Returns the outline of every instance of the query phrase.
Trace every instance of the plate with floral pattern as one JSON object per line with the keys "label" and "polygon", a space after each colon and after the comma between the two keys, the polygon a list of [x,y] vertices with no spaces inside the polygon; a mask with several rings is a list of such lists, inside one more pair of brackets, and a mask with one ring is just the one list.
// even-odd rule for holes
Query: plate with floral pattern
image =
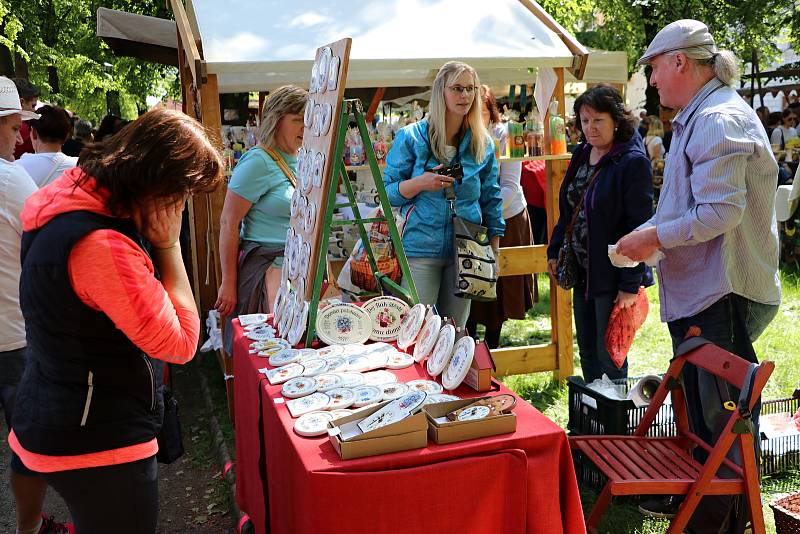
{"label": "plate with floral pattern", "polygon": [[341,387],[342,379],[339,374],[329,373],[323,373],[315,377],[318,385],[318,391],[324,391]]}
{"label": "plate with floral pattern", "polygon": [[338,356],[343,353],[343,349],[341,345],[331,345],[317,349],[317,355],[321,358],[325,358],[329,356]]}
{"label": "plate with floral pattern", "polygon": [[424,322],[427,311],[427,307],[423,303],[418,303],[412,307],[403,319],[401,323],[397,339],[397,346],[401,349],[405,349],[415,342]]}
{"label": "plate with floral pattern", "polygon": [[300,358],[301,354],[297,349],[288,348],[272,354],[269,358],[269,364],[274,367],[280,367],[298,361]]}
{"label": "plate with floral pattern", "polygon": [[369,338],[374,341],[394,341],[397,339],[403,317],[407,315],[410,309],[407,303],[398,298],[389,296],[379,296],[369,300],[364,304],[363,309],[370,315],[372,322],[372,332]]}
{"label": "plate with floral pattern", "polygon": [[435,314],[430,314],[426,320],[420,334],[414,347],[413,355],[415,362],[420,362],[428,356],[437,340],[442,322],[442,318]]}
{"label": "plate with floral pattern", "polygon": [[342,387],[338,387],[326,391],[326,393],[330,398],[329,403],[326,408],[331,410],[336,409],[343,409],[353,405],[356,399],[355,393],[352,388]]}
{"label": "plate with floral pattern", "polygon": [[276,385],[281,384],[293,378],[301,376],[304,369],[302,365],[294,363],[281,367],[269,370],[266,372],[266,376],[271,385]]}
{"label": "plate with floral pattern", "polygon": [[318,411],[307,413],[301,416],[295,421],[294,428],[295,433],[303,437],[314,437],[323,435],[327,433],[327,424],[335,418],[330,412]]}
{"label": "plate with floral pattern", "polygon": [[281,392],[284,397],[292,399],[301,397],[315,392],[317,388],[317,381],[313,378],[300,376],[291,379],[285,382],[282,387]]}
{"label": "plate with floral pattern", "polygon": [[437,376],[446,368],[452,355],[455,338],[455,329],[453,325],[449,324],[445,324],[441,329],[431,354],[427,361],[427,372],[432,376]]}
{"label": "plate with floral pattern", "polygon": [[291,345],[296,345],[301,341],[302,336],[306,329],[308,315],[309,303],[304,301],[302,304],[297,306],[292,326],[287,336],[287,339]]}
{"label": "plate with floral pattern", "polygon": [[430,395],[442,393],[443,389],[441,385],[436,382],[429,380],[419,379],[421,380],[413,380],[406,383],[406,384],[410,389],[415,390],[423,391]]}
{"label": "plate with floral pattern", "polygon": [[337,373],[341,379],[340,386],[341,387],[353,388],[364,384],[365,379],[361,373],[353,372],[340,372],[342,373]]}
{"label": "plate with floral pattern", "polygon": [[393,400],[403,396],[410,391],[409,387],[403,383],[395,382],[397,383],[388,383],[377,386],[381,389],[383,393],[382,400]]}
{"label": "plate with floral pattern", "polygon": [[453,390],[459,386],[468,372],[474,356],[475,342],[473,338],[469,336],[465,336],[456,341],[453,351],[453,355],[447,367],[442,376],[442,383],[445,388],[449,390]]}
{"label": "plate with floral pattern", "polygon": [[363,374],[364,380],[364,384],[369,385],[374,385],[379,386],[384,384],[397,383],[397,378],[395,374],[389,371],[383,370],[379,370],[366,373]]}
{"label": "plate with floral pattern", "polygon": [[352,389],[355,396],[355,400],[353,406],[357,408],[369,405],[380,401],[383,396],[383,392],[380,388],[373,386],[362,385]]}
{"label": "plate with floral pattern", "polygon": [[388,355],[386,364],[385,366],[389,369],[401,369],[409,367],[414,363],[413,357],[405,353],[400,352],[396,352],[393,354]]}
{"label": "plate with floral pattern", "polygon": [[291,416],[296,418],[306,413],[324,409],[329,404],[329,398],[327,394],[318,391],[310,395],[287,401],[286,404],[288,410]]}
{"label": "plate with floral pattern", "polygon": [[371,320],[367,312],[354,304],[345,303],[329,306],[319,312],[316,321],[316,328],[317,334],[322,341],[328,345],[339,344],[362,343],[368,339],[371,332]]}
{"label": "plate with floral pattern", "polygon": [[428,395],[423,405],[447,402],[456,400],[460,400],[460,397],[453,395],[441,393],[439,394]]}

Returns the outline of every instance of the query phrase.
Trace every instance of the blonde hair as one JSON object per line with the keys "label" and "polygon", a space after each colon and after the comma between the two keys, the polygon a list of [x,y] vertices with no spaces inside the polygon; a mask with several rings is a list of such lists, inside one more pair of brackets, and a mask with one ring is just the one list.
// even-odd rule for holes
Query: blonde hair
{"label": "blonde hair", "polygon": [[647,136],[653,136],[664,137],[664,128],[661,119],[657,116],[652,115],[648,117],[649,121],[649,125],[648,129],[646,133]]}
{"label": "blonde hair", "polygon": [[445,88],[453,83],[455,79],[465,72],[471,73],[475,90],[471,107],[464,120],[467,129],[472,131],[470,150],[476,162],[480,164],[484,160],[489,140],[489,133],[483,124],[482,115],[482,100],[480,92],[481,84],[477,72],[470,66],[464,63],[456,61],[444,63],[437,74],[432,87],[428,118],[431,149],[435,157],[441,162],[447,162],[446,151],[447,141],[445,123],[446,105],[444,95]]}
{"label": "blonde hair", "polygon": [[696,65],[711,67],[716,77],[723,83],[728,86],[732,86],[739,77],[739,70],[737,57],[734,53],[728,50],[716,50],[716,47],[699,46],[678,50],[668,53],[672,56],[680,52],[684,54],[688,58],[694,61]]}
{"label": "blonde hair", "polygon": [[308,93],[305,89],[291,85],[287,85],[276,89],[268,98],[264,105],[258,134],[259,142],[267,148],[273,147],[275,141],[275,137],[279,122],[282,117],[289,114],[302,114],[308,99]]}

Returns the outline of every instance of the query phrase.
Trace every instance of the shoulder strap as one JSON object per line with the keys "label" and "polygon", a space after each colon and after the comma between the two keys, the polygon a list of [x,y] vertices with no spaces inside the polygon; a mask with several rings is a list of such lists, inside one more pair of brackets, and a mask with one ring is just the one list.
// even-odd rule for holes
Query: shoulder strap
{"label": "shoulder strap", "polygon": [[291,168],[280,153],[275,149],[270,147],[265,149],[265,151],[275,162],[282,171],[293,187],[297,188],[297,180]]}
{"label": "shoulder strap", "polygon": [[583,195],[581,195],[580,199],[573,212],[572,218],[570,223],[565,230],[565,241],[571,240],[573,228],[576,222],[579,213],[583,205],[586,196],[593,183],[599,174],[602,166],[598,163],[597,167],[588,182],[584,191]]}

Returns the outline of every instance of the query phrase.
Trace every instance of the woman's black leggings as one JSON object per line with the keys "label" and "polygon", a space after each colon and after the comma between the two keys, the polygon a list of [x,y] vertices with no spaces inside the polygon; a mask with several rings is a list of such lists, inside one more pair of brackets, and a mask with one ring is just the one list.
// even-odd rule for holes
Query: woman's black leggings
{"label": "woman's black leggings", "polygon": [[155,534],[158,515],[158,470],[156,458],[152,457],[129,463],[103,467],[80,469],[42,474],[47,482],[63,499],[69,508],[76,530],[76,534],[102,534],[106,533],[125,534]]}

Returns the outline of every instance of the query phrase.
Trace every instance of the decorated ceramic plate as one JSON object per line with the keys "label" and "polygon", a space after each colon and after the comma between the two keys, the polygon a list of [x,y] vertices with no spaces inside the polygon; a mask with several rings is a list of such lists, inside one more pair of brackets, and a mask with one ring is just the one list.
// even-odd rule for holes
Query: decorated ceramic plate
{"label": "decorated ceramic plate", "polygon": [[261,324],[267,323],[268,316],[267,314],[259,313],[254,313],[252,314],[247,314],[239,315],[238,317],[240,325],[245,329]]}
{"label": "decorated ceramic plate", "polygon": [[300,358],[300,353],[297,349],[288,348],[275,353],[269,357],[269,364],[274,367],[280,367],[298,361]]}
{"label": "decorated ceramic plate", "polygon": [[315,392],[317,388],[316,380],[313,378],[303,376],[299,376],[291,379],[285,382],[282,387],[281,392],[284,397],[292,399],[301,397]]}
{"label": "decorated ceramic plate", "polygon": [[253,346],[259,356],[266,357],[270,357],[275,353],[291,347],[284,339],[277,338],[254,342]]}
{"label": "decorated ceramic plate", "polygon": [[333,416],[334,420],[352,415],[354,412],[353,410],[345,409],[336,409],[334,410],[329,410],[331,411],[327,413],[329,413]]}
{"label": "decorated ceramic plate", "polygon": [[333,356],[328,357],[324,358],[327,364],[326,373],[343,372],[347,371],[347,361],[345,358]]}
{"label": "decorated ceramic plate", "polygon": [[299,187],[303,195],[308,195],[312,188],[312,179],[311,174],[303,169],[303,173],[299,170],[297,174],[297,178]]}
{"label": "decorated ceramic plate", "polygon": [[339,387],[345,387],[352,388],[363,385],[365,381],[364,377],[361,373],[351,372],[342,372],[338,373],[342,380]]}
{"label": "decorated ceramic plate", "polygon": [[281,384],[293,378],[301,376],[304,369],[302,365],[294,363],[274,369],[269,370],[266,372],[266,376],[271,385]]}
{"label": "decorated ceramic plate", "polygon": [[288,334],[287,339],[291,345],[297,345],[300,341],[306,329],[308,314],[309,302],[304,302],[296,308],[294,320],[291,329]]}
{"label": "decorated ceramic plate", "polygon": [[343,349],[341,345],[331,345],[317,349],[317,353],[318,357],[322,358],[326,358],[330,356],[338,356],[343,353]]}
{"label": "decorated ceramic plate", "polygon": [[275,331],[273,328],[266,325],[261,325],[253,329],[244,333],[247,338],[253,341],[263,341],[275,338]]}
{"label": "decorated ceramic plate", "polygon": [[426,320],[414,348],[413,354],[415,362],[420,362],[429,355],[433,347],[437,340],[442,321],[441,317],[435,314],[430,314]]}
{"label": "decorated ceramic plate", "polygon": [[458,414],[457,419],[459,421],[466,421],[480,419],[484,418],[490,415],[491,411],[490,406],[481,405],[476,406],[471,406],[463,410]]}
{"label": "decorated ceramic plate", "polygon": [[352,356],[347,359],[347,365],[346,370],[354,372],[362,372],[371,369],[371,361],[367,355],[359,355],[355,356]]}
{"label": "decorated ceramic plate", "polygon": [[376,386],[381,389],[383,393],[382,400],[393,400],[403,396],[410,391],[408,386],[405,384],[396,382],[394,383],[387,383]]}
{"label": "decorated ceramic plate", "polygon": [[306,104],[304,114],[304,128],[311,128],[313,124],[313,113],[314,107],[316,103],[313,98],[309,98]]}
{"label": "decorated ceramic plate", "polygon": [[300,354],[300,362],[313,359],[320,359],[315,349],[307,348],[300,349],[296,349]]}
{"label": "decorated ceramic plate", "polygon": [[316,222],[316,207],[314,203],[310,203],[304,215],[303,223],[305,232],[310,234],[313,229]]}
{"label": "decorated ceramic plate", "polygon": [[428,395],[424,403],[425,405],[452,401],[456,400],[460,400],[460,397],[453,395],[441,393],[439,394]]}
{"label": "decorated ceramic plate", "polygon": [[363,374],[365,385],[375,385],[379,386],[384,384],[397,383],[397,377],[392,372],[384,370],[379,370]]}
{"label": "decorated ceramic plate", "polygon": [[286,405],[289,412],[292,417],[298,417],[306,413],[324,409],[329,404],[329,398],[327,394],[318,391],[310,395],[287,401]]}
{"label": "decorated ceramic plate", "polygon": [[333,109],[331,103],[323,103],[322,105],[321,118],[320,135],[324,136],[329,133],[332,121]]}
{"label": "decorated ceramic plate", "polygon": [[319,151],[314,157],[312,168],[312,182],[315,187],[322,187],[322,181],[325,165],[325,155]]}
{"label": "decorated ceramic plate", "polygon": [[298,278],[304,278],[308,275],[311,261],[311,248],[309,242],[304,242],[301,248],[300,260],[300,264],[299,269]]}
{"label": "decorated ceramic plate", "polygon": [[329,65],[329,71],[327,85],[327,91],[336,91],[338,82],[338,75],[340,63],[340,58],[337,56],[332,56]]}
{"label": "decorated ceramic plate", "polygon": [[371,321],[369,315],[358,306],[351,304],[341,304],[328,307],[318,313],[316,323],[316,330],[318,335],[323,342],[330,345],[337,344],[362,343],[367,340],[371,332]]}
{"label": "decorated ceramic plate", "polygon": [[313,117],[313,122],[311,130],[313,135],[317,137],[321,134],[320,133],[322,122],[322,107],[320,104],[316,104],[314,108]]}
{"label": "decorated ceramic plate", "polygon": [[388,355],[386,364],[385,366],[389,369],[401,369],[406,368],[410,366],[414,363],[413,357],[405,353],[400,352],[396,352],[393,354]]}
{"label": "decorated ceramic plate", "polygon": [[418,303],[412,307],[403,319],[400,325],[397,340],[397,344],[400,349],[405,349],[414,343],[423,325],[427,311],[427,307],[423,303]]}
{"label": "decorated ceramic plate", "polygon": [[386,367],[390,355],[395,353],[399,353],[395,348],[391,351],[383,352],[373,352],[369,353],[365,356],[369,363],[367,370],[380,369],[378,368]]}
{"label": "decorated ceramic plate", "polygon": [[281,338],[286,339],[294,318],[295,308],[295,303],[294,292],[290,290],[288,294],[278,326],[278,332]]}
{"label": "decorated ceramic plate", "polygon": [[447,367],[442,376],[442,383],[445,388],[449,390],[453,390],[459,386],[468,372],[474,356],[475,344],[474,339],[469,336],[465,336],[456,341],[453,351],[453,355]]}
{"label": "decorated ceramic plate", "polygon": [[442,393],[443,389],[441,385],[433,381],[432,380],[421,380],[413,380],[406,383],[406,384],[410,389],[415,390],[423,391],[430,395]]}
{"label": "decorated ceramic plate", "polygon": [[398,298],[387,296],[381,296],[370,299],[364,304],[363,309],[370,315],[372,322],[372,332],[369,339],[376,341],[395,341],[398,336],[402,319],[408,312],[410,308],[407,303]]}
{"label": "decorated ceramic plate", "polygon": [[305,280],[303,276],[299,276],[295,282],[296,293],[302,301],[305,297]]}
{"label": "decorated ceramic plate", "polygon": [[455,328],[450,324],[446,324],[441,329],[431,354],[427,362],[427,370],[428,374],[435,376],[439,375],[447,366],[451,357],[455,340]]}
{"label": "decorated ceramic plate", "polygon": [[328,80],[330,62],[332,55],[332,51],[330,47],[325,47],[321,50],[318,62],[318,74],[317,78],[318,84],[318,92],[323,93],[328,90],[327,86]]}
{"label": "decorated ceramic plate", "polygon": [[349,357],[367,354],[369,351],[367,346],[362,343],[354,343],[342,345],[342,357],[349,358]]}
{"label": "decorated ceramic plate", "polygon": [[325,373],[315,376],[318,385],[317,389],[324,392],[325,391],[341,387],[342,379],[339,374],[329,373]]}
{"label": "decorated ceramic plate", "polygon": [[421,390],[415,390],[411,389],[408,393],[392,402],[392,404],[396,404],[400,409],[408,412],[409,413],[414,413],[418,408],[422,406],[427,395],[428,394]]}
{"label": "decorated ceramic plate", "polygon": [[326,391],[326,393],[330,398],[329,403],[326,408],[331,410],[336,409],[343,409],[353,405],[356,399],[356,396],[352,388],[344,387],[338,387]]}
{"label": "decorated ceramic plate", "polygon": [[413,413],[421,406],[425,399],[426,395],[423,391],[411,391],[391,402],[371,414],[358,423],[358,427],[365,433],[396,422],[404,418]]}
{"label": "decorated ceramic plate", "polygon": [[365,406],[381,401],[384,392],[379,388],[375,386],[362,385],[352,389],[355,396],[355,400],[353,406],[357,408]]}
{"label": "decorated ceramic plate", "polygon": [[300,363],[304,366],[304,371],[303,376],[312,377],[323,373],[327,371],[327,361],[317,358],[303,360],[302,358]]}
{"label": "decorated ceramic plate", "polygon": [[[283,309],[286,303],[286,297],[288,290],[285,283],[282,282],[276,293],[275,300],[274,300],[272,309],[273,313],[273,325],[276,326],[279,324]],[[284,257],[284,266],[287,264],[286,260]]]}
{"label": "decorated ceramic plate", "polygon": [[334,417],[330,412],[318,411],[314,411],[303,415],[297,419],[294,425],[294,431],[299,435],[305,437],[314,437],[326,434],[328,422],[332,421]]}

